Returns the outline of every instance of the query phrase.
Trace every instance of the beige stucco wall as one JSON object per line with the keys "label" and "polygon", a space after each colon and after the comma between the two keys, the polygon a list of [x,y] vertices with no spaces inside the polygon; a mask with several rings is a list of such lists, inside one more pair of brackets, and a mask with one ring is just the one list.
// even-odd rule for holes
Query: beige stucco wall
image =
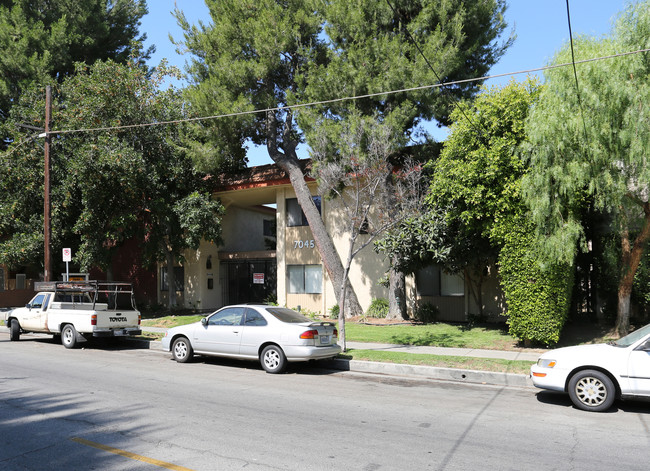
{"label": "beige stucco wall", "polygon": [[222,220],[222,236],[224,243],[218,250],[225,252],[236,252],[257,251],[265,249],[265,238],[263,234],[263,228],[264,220],[271,220],[275,218],[274,210],[256,207],[246,208],[242,208],[232,205],[226,207],[226,212]]}
{"label": "beige stucco wall", "polygon": [[[214,309],[222,305],[222,294],[220,289],[218,280],[219,276],[219,267],[218,252],[217,248],[214,244],[202,241],[198,251],[187,251],[185,255],[187,262],[183,264],[185,277],[184,307],[200,309]],[[213,278],[213,289],[208,289],[208,278]],[[208,258],[211,263],[211,268],[207,268]]]}

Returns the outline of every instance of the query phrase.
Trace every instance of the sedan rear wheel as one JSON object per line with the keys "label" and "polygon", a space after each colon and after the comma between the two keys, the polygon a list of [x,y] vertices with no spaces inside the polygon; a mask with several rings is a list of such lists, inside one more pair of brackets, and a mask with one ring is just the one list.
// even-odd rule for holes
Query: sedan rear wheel
{"label": "sedan rear wheel", "polygon": [[599,412],[604,411],[610,408],[615,400],[616,390],[612,380],[604,373],[594,370],[584,370],[577,373],[570,379],[569,386],[569,394],[571,399],[575,406],[583,410]]}
{"label": "sedan rear wheel", "polygon": [[260,362],[265,371],[269,373],[280,373],[286,368],[286,358],[282,349],[275,345],[270,345],[264,348],[260,357]]}
{"label": "sedan rear wheel", "polygon": [[186,337],[180,337],[175,339],[172,345],[172,356],[174,360],[180,363],[185,363],[189,361],[193,356],[193,350],[191,345],[189,341]]}

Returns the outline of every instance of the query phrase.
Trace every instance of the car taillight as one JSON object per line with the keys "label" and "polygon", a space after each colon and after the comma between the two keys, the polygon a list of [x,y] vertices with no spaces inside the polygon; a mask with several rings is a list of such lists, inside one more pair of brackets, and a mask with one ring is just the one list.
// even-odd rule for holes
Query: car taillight
{"label": "car taillight", "polygon": [[338,337],[338,330],[335,328],[333,332],[333,337],[339,338]]}
{"label": "car taillight", "polygon": [[139,314],[138,317],[138,325],[141,325],[141,314]]}
{"label": "car taillight", "polygon": [[318,335],[318,331],[314,329],[310,330],[309,330],[302,333],[299,338],[304,339],[313,339]]}
{"label": "car taillight", "polygon": [[96,326],[97,324],[97,315],[92,315],[91,318],[91,324],[92,326]]}

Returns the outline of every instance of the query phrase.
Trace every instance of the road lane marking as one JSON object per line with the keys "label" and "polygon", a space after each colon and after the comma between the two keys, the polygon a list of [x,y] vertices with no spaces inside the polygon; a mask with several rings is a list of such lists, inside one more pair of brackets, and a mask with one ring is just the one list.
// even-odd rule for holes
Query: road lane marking
{"label": "road lane marking", "polygon": [[115,454],[157,466],[163,468],[176,471],[193,471],[191,469],[165,462],[126,451],[77,437],[73,437],[71,440],[78,443]]}

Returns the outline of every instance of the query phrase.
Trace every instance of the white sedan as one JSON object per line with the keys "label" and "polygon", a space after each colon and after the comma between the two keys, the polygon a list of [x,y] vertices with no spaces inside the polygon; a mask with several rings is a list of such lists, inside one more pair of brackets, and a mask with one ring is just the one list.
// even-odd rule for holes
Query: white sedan
{"label": "white sedan", "polygon": [[279,373],[285,369],[287,362],[293,362],[332,358],[341,353],[341,348],[337,343],[338,331],[332,322],[315,322],[295,311],[286,308],[263,305],[235,305],[225,307],[217,311],[195,323],[169,329],[162,340],[162,346],[165,351],[171,351],[173,359],[182,363],[189,361],[194,354],[258,360],[268,373]]}
{"label": "white sedan", "polygon": [[585,345],[556,349],[543,354],[535,365],[531,366],[531,376],[533,384],[539,388],[567,392],[576,407],[589,411],[605,411],[611,407],[616,398],[650,398],[650,324],[616,341],[607,344]]}

